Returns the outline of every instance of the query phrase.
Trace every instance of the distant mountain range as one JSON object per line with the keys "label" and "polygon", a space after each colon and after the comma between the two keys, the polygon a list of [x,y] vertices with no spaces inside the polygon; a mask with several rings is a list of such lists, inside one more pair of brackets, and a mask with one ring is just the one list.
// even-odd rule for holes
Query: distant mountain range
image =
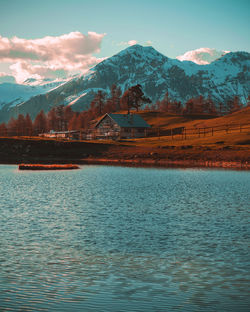
{"label": "distant mountain range", "polygon": [[71,106],[73,110],[78,111],[86,109],[99,89],[109,94],[110,87],[114,84],[121,87],[122,91],[124,91],[134,84],[141,84],[146,96],[150,97],[153,103],[163,98],[167,91],[172,99],[185,103],[188,99],[202,95],[206,97],[210,95],[215,103],[224,102],[236,95],[240,97],[241,102],[245,104],[250,93],[250,76],[249,72],[250,66],[250,53],[244,52],[232,52],[224,55],[210,64],[206,65],[199,65],[190,61],[180,61],[176,59],[171,59],[161,54],[152,47],[143,47],[139,45],[134,45],[105,60],[89,70],[87,74],[74,77],[68,80],[54,81],[43,81],[29,80],[22,85],[7,83],[0,84],[0,122],[8,121],[11,116],[17,117],[19,113],[25,114],[29,113],[33,119],[42,108],[46,112],[50,110],[53,106],[62,104]]}

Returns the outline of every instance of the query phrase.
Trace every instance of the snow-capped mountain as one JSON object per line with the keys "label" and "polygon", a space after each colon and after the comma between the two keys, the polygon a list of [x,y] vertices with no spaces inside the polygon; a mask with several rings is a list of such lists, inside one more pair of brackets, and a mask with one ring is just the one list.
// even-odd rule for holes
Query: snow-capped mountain
{"label": "snow-capped mountain", "polygon": [[199,65],[189,61],[180,61],[176,59],[171,59],[161,54],[152,47],[143,47],[139,45],[134,45],[105,60],[89,70],[87,74],[73,78],[69,81],[44,94],[34,96],[28,100],[19,104],[16,108],[10,107],[3,113],[4,105],[0,113],[0,122],[18,113],[25,113],[29,112],[33,118],[42,109],[46,112],[56,104],[71,105],[72,109],[77,111],[86,109],[99,89],[108,93],[112,84],[118,85],[124,91],[131,86],[140,83],[146,96],[150,97],[153,103],[163,98],[164,94],[168,91],[171,98],[182,102],[183,103],[189,99],[201,95],[206,97],[210,95],[216,103],[224,102],[236,95],[238,95],[244,104],[250,92],[249,76],[250,62],[250,54],[246,52],[240,52],[228,53],[210,64],[206,65]]}
{"label": "snow-capped mountain", "polygon": [[[0,120],[6,120],[5,116],[9,117],[17,115],[12,112],[17,111],[19,106],[26,102],[28,100],[38,95],[44,94],[53,90],[60,85],[62,85],[69,80],[48,80],[48,79],[40,81],[32,78],[25,81],[21,84],[13,83],[9,83],[5,82],[0,84]],[[29,111],[25,112],[28,113]]]}
{"label": "snow-capped mountain", "polygon": [[33,86],[40,86],[40,87],[44,86],[46,88],[52,88],[56,87],[61,84],[70,80],[70,79],[71,78],[67,79],[68,78],[60,79],[42,78],[44,79],[27,78],[22,84],[24,85]]}

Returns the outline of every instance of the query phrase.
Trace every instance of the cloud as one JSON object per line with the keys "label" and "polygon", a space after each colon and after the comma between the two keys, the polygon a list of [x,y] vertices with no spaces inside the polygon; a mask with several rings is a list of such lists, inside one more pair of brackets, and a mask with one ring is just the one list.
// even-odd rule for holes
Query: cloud
{"label": "cloud", "polygon": [[202,48],[190,51],[189,51],[184,54],[180,56],[177,56],[176,58],[181,61],[191,61],[195,63],[200,65],[204,65],[209,64],[227,53],[231,52],[229,51],[218,51],[215,49],[205,48]]}
{"label": "cloud", "polygon": [[129,42],[128,40],[128,45],[131,46],[137,44],[137,41],[135,40],[130,40]]}
{"label": "cloud", "polygon": [[79,32],[71,32],[71,33],[53,37],[52,36],[48,36],[38,39],[24,39],[16,37],[11,38],[11,39],[0,36],[0,62],[11,62],[12,64],[10,68],[18,81],[21,82],[22,77],[26,77],[29,73],[32,77],[35,75],[42,77],[48,77],[45,75],[50,75],[55,76],[60,73],[74,72],[78,71],[83,72],[104,59],[93,56],[94,53],[99,53],[100,51],[102,40],[105,34],[99,34],[94,32],[90,32],[86,35]]}
{"label": "cloud", "polygon": [[16,81],[20,83],[24,81],[29,78],[39,79],[44,78],[50,78],[55,79],[59,77],[64,77],[68,76],[69,71],[65,70],[65,68],[57,68],[59,67],[54,68],[46,65],[33,65],[26,61],[19,61],[10,66],[13,75],[16,79]]}
{"label": "cloud", "polygon": [[134,45],[138,43],[138,41],[134,40],[130,40],[128,41],[122,41],[117,44],[119,46],[129,46],[127,45],[131,46]]}

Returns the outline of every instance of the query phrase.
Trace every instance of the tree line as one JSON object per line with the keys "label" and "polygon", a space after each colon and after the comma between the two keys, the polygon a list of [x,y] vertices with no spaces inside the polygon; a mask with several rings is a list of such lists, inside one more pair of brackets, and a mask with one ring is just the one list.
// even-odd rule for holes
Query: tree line
{"label": "tree line", "polygon": [[[140,84],[128,88],[123,94],[120,88],[113,84],[108,94],[100,90],[96,93],[87,110],[80,112],[74,112],[70,106],[60,105],[53,107],[46,115],[42,109],[32,122],[29,114],[23,115],[20,113],[16,119],[12,117],[7,124],[5,123],[0,124],[0,136],[33,136],[53,130],[56,131],[63,131],[89,129],[94,120],[106,113],[111,113],[126,110],[128,115],[132,109],[139,110],[142,106],[145,110],[165,112],[182,115],[199,114],[222,115],[234,112],[241,109],[243,106],[237,95],[225,103],[221,103],[216,106],[210,96],[207,99],[202,96],[189,99],[184,105],[180,102],[171,99],[167,91],[162,100],[152,104],[150,99],[145,96]],[[250,102],[250,97],[248,97],[248,106]]]}
{"label": "tree line", "polygon": [[[215,105],[214,101],[212,100],[211,96],[205,97],[201,95],[197,97],[192,98],[188,100],[182,106],[182,103],[171,99],[167,91],[162,100],[155,103],[150,109],[162,112],[167,112],[175,114],[184,115],[200,114],[219,115],[224,115],[235,112],[243,108],[243,104],[240,101],[239,97],[235,96],[231,99],[224,103],[220,102],[219,104]],[[248,103],[250,103],[250,97],[248,97]],[[145,107],[148,109],[150,107]]]}

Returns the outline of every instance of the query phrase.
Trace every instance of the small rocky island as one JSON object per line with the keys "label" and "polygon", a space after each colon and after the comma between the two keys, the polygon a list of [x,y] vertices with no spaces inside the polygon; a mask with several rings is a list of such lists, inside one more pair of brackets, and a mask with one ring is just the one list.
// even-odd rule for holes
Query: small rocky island
{"label": "small rocky island", "polygon": [[79,167],[78,165],[70,164],[19,164],[19,170],[66,170],[79,169]]}

